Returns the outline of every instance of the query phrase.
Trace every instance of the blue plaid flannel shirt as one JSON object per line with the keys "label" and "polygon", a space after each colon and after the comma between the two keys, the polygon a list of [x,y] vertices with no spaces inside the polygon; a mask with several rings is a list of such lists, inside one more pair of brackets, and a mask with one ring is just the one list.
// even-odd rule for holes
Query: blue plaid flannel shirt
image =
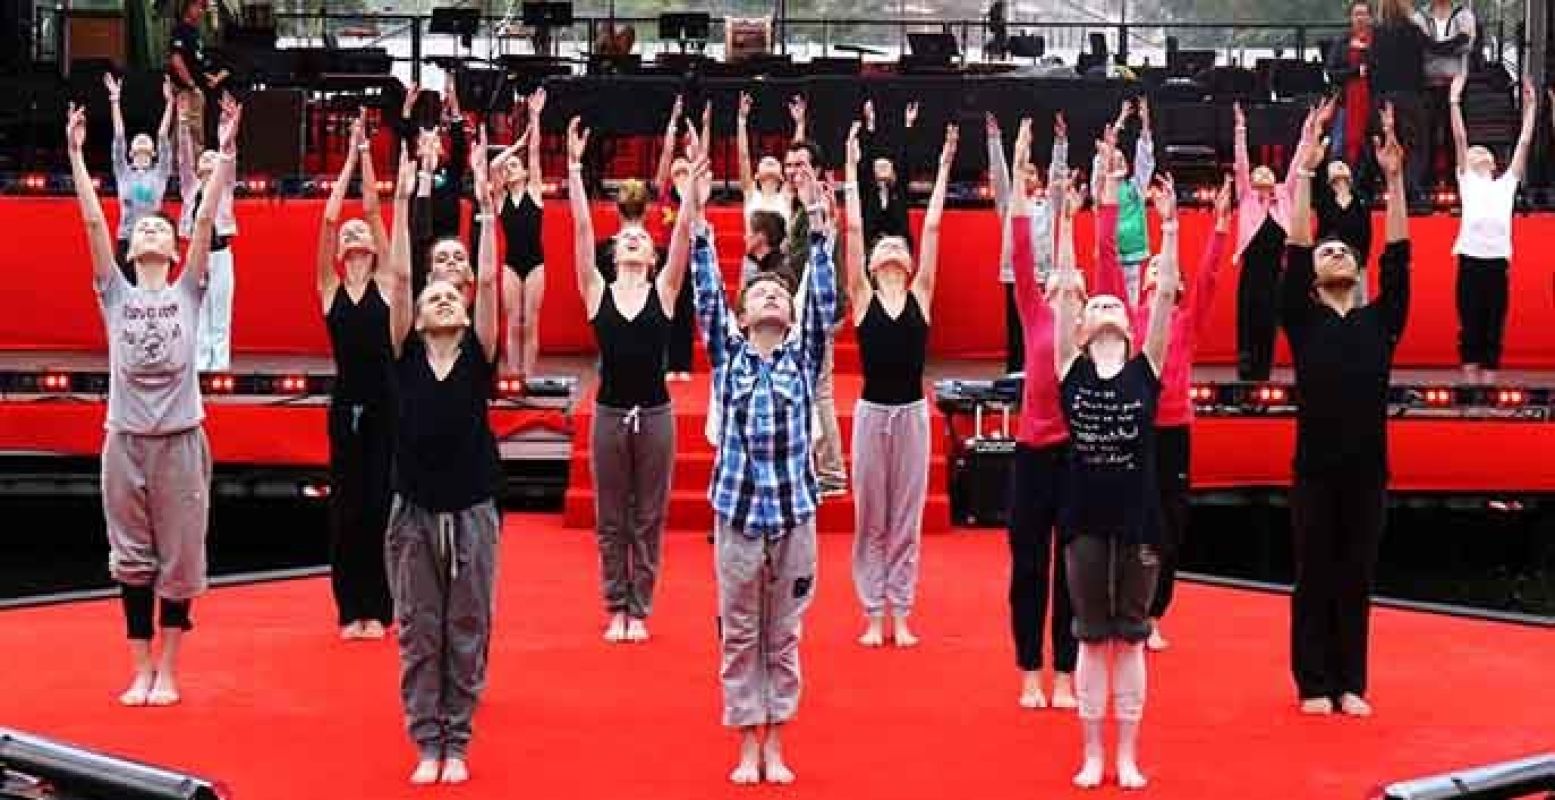
{"label": "blue plaid flannel shirt", "polygon": [[811,424],[815,391],[827,343],[827,323],[837,314],[837,278],[828,240],[821,233],[811,233],[811,261],[802,297],[795,297],[801,323],[767,361],[748,343],[727,303],[710,229],[703,225],[698,229],[690,256],[697,316],[713,368],[714,391],[722,408],[714,473],[709,495],[716,514],[727,524],[751,538],[778,538],[815,516],[818,488],[811,464]]}

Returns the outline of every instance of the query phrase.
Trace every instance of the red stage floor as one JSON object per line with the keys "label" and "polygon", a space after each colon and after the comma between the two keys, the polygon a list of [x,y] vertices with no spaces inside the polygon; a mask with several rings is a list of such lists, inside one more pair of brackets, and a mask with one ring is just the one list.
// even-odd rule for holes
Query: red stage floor
{"label": "red stage floor", "polygon": [[[791,751],[801,782],[791,790],[737,790],[723,782],[735,742],[719,725],[713,588],[708,547],[700,535],[671,535],[652,645],[610,648],[599,641],[593,538],[561,529],[555,516],[510,516],[506,526],[490,687],[476,726],[472,784],[457,790],[413,790],[405,784],[414,757],[401,728],[393,644],[344,644],[334,639],[327,581],[318,579],[218,590],[197,604],[181,707],[125,710],[115,703],[127,673],[117,604],[106,601],[0,613],[0,653],[6,653],[0,724],[222,779],[240,800],[422,797],[683,799],[716,797],[953,798],[1112,797],[1117,791],[1081,793],[1068,788],[1078,749],[1077,725],[1069,714],[1019,710],[1004,607],[1006,557],[1002,535],[973,533],[927,539],[919,623],[926,641],[918,651],[865,651],[852,643],[859,624],[847,571],[850,540],[823,536],[822,586],[805,634],[807,688]],[[1381,783],[1546,751],[1555,737],[1555,696],[1548,687],[1555,637],[1545,630],[1383,610],[1374,619],[1373,678],[1377,718],[1304,719],[1294,711],[1286,665],[1286,598],[1186,585],[1168,623],[1174,649],[1153,659],[1143,752],[1153,799],[1188,800],[1250,796],[1359,800]]]}

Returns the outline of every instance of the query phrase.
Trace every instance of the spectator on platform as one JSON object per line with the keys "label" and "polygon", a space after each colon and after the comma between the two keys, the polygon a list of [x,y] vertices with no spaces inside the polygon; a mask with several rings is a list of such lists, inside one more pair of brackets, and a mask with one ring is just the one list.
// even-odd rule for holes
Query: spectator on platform
{"label": "spectator on platform", "polygon": [[859,137],[862,150],[872,169],[872,177],[862,197],[862,228],[866,246],[871,247],[881,236],[896,236],[905,239],[910,253],[915,249],[909,224],[908,195],[911,142],[918,113],[918,102],[908,102],[904,114],[904,128],[894,148],[885,148],[877,131],[873,101],[866,101],[863,108],[864,124]]}
{"label": "spectator on platform", "polygon": [[[1148,329],[1135,332],[1124,299],[1100,293],[1084,301],[1083,314],[1077,312],[1085,290],[1064,247],[1051,286],[1055,318],[1053,347],[1064,417],[1071,435],[1063,512],[1064,560],[1074,612],[1074,633],[1080,644],[1076,678],[1084,746],[1083,765],[1072,781],[1080,788],[1094,788],[1102,782],[1106,750],[1103,733],[1109,683],[1117,728],[1116,774],[1121,788],[1140,789],[1148,782],[1138,766],[1138,735],[1146,698],[1145,642],[1151,631],[1149,611],[1158,578],[1160,535],[1154,426],[1171,340],[1173,303],[1179,291],[1175,186],[1165,175],[1154,194],[1163,239]],[[1114,171],[1100,175],[1094,188],[1102,216],[1097,225],[1101,263],[1118,258],[1112,228],[1106,226],[1126,177]],[[1115,163],[1111,136],[1103,139],[1103,163]]]}
{"label": "spectator on platform", "polygon": [[[473,322],[459,287],[437,277],[436,263],[425,288],[413,295],[409,223],[411,194],[430,194],[437,151],[430,143],[421,149],[419,168],[403,154],[396,188],[388,286],[390,343],[393,349],[398,412],[395,419],[394,500],[387,531],[387,562],[399,631],[401,700],[419,758],[411,783],[464,783],[469,777],[467,758],[474,712],[484,689],[490,638],[500,519],[495,500],[503,478],[488,414],[500,338],[495,202],[490,187],[484,130],[470,158],[483,240]],[[463,243],[451,239],[448,252],[467,262]]]}
{"label": "spectator on platform", "polygon": [[[234,211],[234,181],[228,181],[218,207],[215,234],[212,239],[207,270],[207,289],[202,306],[197,341],[196,363],[198,371],[228,371],[231,365],[231,330],[235,289],[235,267],[232,246],[238,232]],[[201,203],[202,195],[219,162],[219,153],[209,149],[196,156],[188,128],[180,126],[178,133],[179,147],[178,165],[182,207],[179,226],[179,236],[187,241],[193,234],[195,213]]]}
{"label": "spectator on platform", "polygon": [[1418,157],[1426,160],[1424,171],[1432,185],[1445,184],[1447,175],[1461,174],[1465,166],[1461,160],[1444,165],[1449,169],[1442,171],[1438,162],[1461,154],[1448,146],[1452,139],[1449,97],[1454,79],[1468,75],[1472,67],[1471,56],[1477,33],[1476,19],[1471,7],[1449,0],[1430,0],[1425,7],[1415,12],[1414,20],[1423,30],[1426,36],[1424,61],[1426,130],[1422,152]]}
{"label": "spectator on platform", "polygon": [[1348,244],[1333,238],[1312,245],[1310,183],[1323,159],[1321,115],[1309,115],[1294,162],[1297,166],[1285,267],[1280,286],[1281,320],[1291,347],[1298,405],[1293,484],[1289,501],[1295,554],[1295,586],[1292,598],[1292,670],[1303,714],[1331,714],[1336,704],[1346,715],[1369,716],[1372,707],[1366,702],[1369,596],[1386,511],[1388,394],[1394,353],[1405,327],[1410,295],[1410,247],[1403,175],[1404,154],[1395,132],[1393,109],[1385,106],[1382,117],[1384,140],[1375,150],[1387,185],[1386,245],[1381,257],[1380,291],[1368,305],[1356,306],[1354,289],[1360,262]]}
{"label": "spectator on platform", "polygon": [[[194,357],[209,251],[221,196],[230,180],[241,107],[229,100],[224,103],[218,164],[198,213],[181,274],[169,280],[178,257],[176,230],[169,219],[159,214],[142,215],[131,230],[128,257],[137,277],[133,284],[124,278],[114,253],[114,242],[85,163],[86,111],[72,104],[65,133],[75,189],[91,253],[94,287],[103,316],[109,348],[108,411],[102,457],[102,500],[110,549],[109,570],[119,589],[134,668],[132,683],[119,699],[125,706],[172,705],[180,701],[177,672],[182,639],[191,628],[192,600],[207,589],[206,541],[210,496],[211,460]],[[157,627],[163,635],[160,655],[152,652]]]}
{"label": "spectator on platform", "polygon": [[[1182,284],[1171,301],[1171,347],[1161,377],[1161,393],[1154,423],[1156,442],[1156,487],[1159,493],[1160,533],[1157,549],[1159,557],[1158,578],[1149,608],[1150,634],[1145,646],[1154,652],[1169,648],[1160,623],[1173,599],[1177,561],[1187,531],[1190,483],[1190,433],[1195,410],[1190,398],[1193,356],[1198,338],[1207,328],[1233,212],[1233,177],[1227,176],[1214,201],[1215,227],[1203,250],[1191,292]],[[1160,262],[1168,256],[1164,253],[1154,256],[1146,273],[1140,301],[1130,310],[1133,330],[1148,330],[1158,291]],[[1122,273],[1112,255],[1117,248],[1102,246],[1103,259],[1098,263],[1096,293],[1116,295],[1123,287]]]}
{"label": "spectator on platform", "polygon": [[1411,207],[1428,206],[1429,138],[1426,134],[1424,104],[1426,35],[1409,0],[1377,0],[1376,14],[1377,19],[1368,56],[1367,69],[1374,121],[1380,109],[1389,104],[1393,106],[1399,139],[1410,155],[1407,180]]}
{"label": "spectator on platform", "polygon": [[[330,478],[331,583],[342,640],[382,640],[393,619],[393,603],[385,567],[385,536],[390,512],[392,455],[395,438],[394,357],[390,340],[388,295],[392,289],[390,271],[377,268],[389,258],[390,242],[381,213],[364,109],[352,126],[349,153],[327,203],[320,230],[316,261],[318,298],[330,339],[336,377],[332,386],[328,422]],[[364,219],[340,220],[344,199],[359,165]]]}
{"label": "spectator on platform", "polygon": [[879,647],[885,642],[884,619],[888,609],[893,619],[893,640],[897,647],[911,647],[919,642],[907,624],[916,598],[923,512],[928,486],[930,446],[929,413],[922,386],[940,243],[940,228],[950,171],[959,138],[957,126],[947,126],[935,183],[923,223],[922,247],[915,262],[906,238],[888,233],[870,245],[867,266],[863,206],[875,198],[861,198],[858,172],[863,150],[861,124],[855,121],[848,138],[845,168],[846,231],[845,260],[851,320],[858,340],[864,384],[855,408],[852,451],[856,527],[853,557],[853,581],[868,625],[859,642],[866,647]]}
{"label": "spectator on platform", "polygon": [[215,117],[207,111],[207,94],[221,90],[229,75],[228,70],[222,69],[212,72],[205,56],[200,27],[202,18],[208,11],[208,0],[181,0],[179,21],[172,30],[168,50],[168,76],[178,90],[180,125],[189,131],[197,150],[202,150],[215,133]]}
{"label": "spectator on platform", "polygon": [[120,98],[123,83],[107,73],[102,77],[109,96],[114,132],[111,153],[111,160],[120,212],[114,255],[121,271],[133,285],[136,273],[127,256],[132,232],[142,218],[159,214],[173,166],[173,153],[169,137],[174,109],[174,95],[171,84],[164,80],[163,88],[164,108],[155,143],[146,133],[137,134],[126,151],[126,133]]}
{"label": "spectator on platform", "polygon": [[1008,594],[1011,630],[1022,680],[1019,706],[1034,709],[1049,705],[1042,688],[1043,636],[1050,595],[1052,604],[1051,637],[1054,674],[1052,705],[1058,708],[1075,708],[1073,677],[1077,653],[1067,582],[1060,558],[1053,558],[1058,537],[1057,519],[1064,493],[1068,435],[1058,400],[1057,379],[1052,367],[1052,313],[1041,292],[1055,262],[1053,228],[1079,206],[1078,196],[1072,209],[1067,202],[1068,154],[1067,130],[1062,113],[1055,118],[1053,147],[1046,188],[1030,160],[1031,120],[1022,119],[1013,152],[1015,185],[1006,169],[997,121],[990,113],[986,117],[991,175],[997,208],[1002,218],[1001,280],[1008,278],[1010,311],[1006,320],[1019,338],[1016,346],[1020,359],[1008,371],[1023,370],[1025,376],[1007,516],[1011,565]]}
{"label": "spectator on platform", "polygon": [[588,136],[574,117],[568,131],[569,187],[574,222],[577,281],[600,352],[599,384],[591,436],[591,469],[594,475],[596,528],[606,611],[610,616],[604,638],[611,643],[648,641],[647,625],[660,563],[660,547],[675,464],[675,420],[661,365],[676,310],[673,300],[685,275],[691,231],[706,200],[699,184],[709,169],[695,134],[687,153],[691,163],[679,184],[682,207],[673,232],[665,268],[654,273],[657,257],[651,236],[640,226],[627,226],[615,235],[615,278],[607,283],[597,270],[592,249],[593,227],[581,169]]}
{"label": "spectator on platform", "polygon": [[[1349,163],[1353,169],[1360,171],[1366,154],[1371,112],[1370,81],[1367,63],[1373,35],[1372,0],[1352,0],[1349,10],[1350,28],[1346,35],[1335,40],[1330,46],[1326,59],[1326,67],[1330,83],[1339,89],[1339,109],[1334,127],[1335,133],[1332,142],[1332,158]],[[1363,178],[1359,185],[1370,188]]]}
{"label": "spectator on platform", "polygon": [[724,411],[710,495],[716,519],[715,552],[718,586],[724,724],[741,731],[740,758],[729,779],[736,784],[791,783],[796,778],[784,759],[781,731],[796,716],[802,685],[799,655],[802,618],[816,590],[817,546],[815,528],[818,486],[811,464],[813,420],[831,321],[837,316],[837,278],[831,256],[829,198],[808,164],[797,166],[796,196],[810,219],[810,264],[796,296],[781,276],[761,273],[742,287],[737,313],[728,308],[710,227],[699,225],[691,255],[698,321],[714,367],[714,385]]}
{"label": "spectator on platform", "polygon": [[[1126,298],[1131,305],[1138,300],[1142,265],[1150,256],[1149,229],[1146,218],[1146,199],[1153,179],[1155,164],[1148,98],[1141,96],[1135,100],[1123,101],[1118,117],[1107,129],[1107,150],[1113,154],[1111,163],[1103,162],[1098,155],[1093,161],[1092,178],[1109,172],[1124,179],[1119,187],[1117,241],[1127,289]],[[1140,129],[1136,142],[1132,174],[1127,160],[1116,145],[1125,124],[1137,107],[1140,119]]]}
{"label": "spectator on platform", "polygon": [[[528,112],[528,127],[517,141],[491,161],[491,182],[498,190],[498,220],[503,233],[505,274],[502,283],[502,304],[505,332],[502,353],[505,369],[522,381],[533,374],[538,354],[538,326],[545,289],[544,224],[544,186],[541,168],[542,131],[539,118],[546,100],[545,90],[541,88],[522,101]],[[473,241],[483,238],[476,223],[472,228]],[[524,150],[525,158],[519,158],[519,150]]]}
{"label": "spectator on platform", "polygon": [[1289,211],[1296,166],[1292,160],[1284,183],[1276,185],[1273,170],[1266,166],[1250,167],[1247,143],[1247,120],[1241,104],[1234,106],[1235,129],[1234,134],[1235,173],[1239,206],[1237,245],[1233,260],[1240,266],[1237,290],[1238,379],[1242,381],[1268,381],[1272,370],[1277,319],[1276,285],[1280,259],[1287,235]]}
{"label": "spectator on platform", "polygon": [[1516,147],[1505,172],[1496,177],[1496,159],[1487,147],[1469,145],[1460,101],[1467,77],[1461,73],[1450,86],[1449,104],[1462,209],[1459,232],[1453,249],[1458,258],[1456,296],[1460,327],[1459,354],[1466,382],[1492,384],[1499,369],[1509,296],[1509,270],[1512,253],[1512,217],[1518,187],[1526,173],[1527,161],[1537,119],[1538,95],[1530,80],[1525,78],[1522,90],[1522,124]]}
{"label": "spectator on platform", "polygon": [[[665,361],[666,378],[673,381],[690,382],[693,362],[693,344],[695,336],[695,313],[693,292],[689,281],[682,281],[679,292],[674,300],[676,312],[671,322],[670,338]],[[677,134],[682,114],[682,97],[677,95],[666,134],[653,186],[655,192],[665,203],[665,209],[672,209],[671,203],[679,204],[679,198],[675,196],[677,186],[681,185],[689,175],[690,165],[686,158],[673,156],[676,149]],[[712,107],[709,102],[703,106],[700,139],[708,149],[713,147],[711,126]],[[674,217],[674,210],[669,210],[667,215]]]}

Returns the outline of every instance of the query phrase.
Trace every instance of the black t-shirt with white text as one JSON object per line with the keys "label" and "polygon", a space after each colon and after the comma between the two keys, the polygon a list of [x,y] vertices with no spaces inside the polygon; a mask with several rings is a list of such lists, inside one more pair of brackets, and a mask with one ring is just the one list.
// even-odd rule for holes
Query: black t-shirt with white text
{"label": "black t-shirt with white text", "polygon": [[1153,543],[1158,536],[1154,422],[1161,384],[1146,356],[1137,353],[1112,378],[1101,378],[1091,357],[1082,353],[1065,375],[1060,386],[1063,410],[1070,431],[1068,495],[1062,515],[1062,529],[1067,540],[1077,535],[1115,537],[1124,543]]}

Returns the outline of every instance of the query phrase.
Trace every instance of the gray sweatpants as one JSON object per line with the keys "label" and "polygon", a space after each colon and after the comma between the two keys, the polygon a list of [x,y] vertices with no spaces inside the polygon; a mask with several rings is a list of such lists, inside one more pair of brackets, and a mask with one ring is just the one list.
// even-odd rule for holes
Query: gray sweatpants
{"label": "gray sweatpants", "polygon": [[808,521],[776,539],[748,537],[720,517],[716,522],[715,545],[721,643],[720,675],[723,691],[723,725],[739,728],[788,722],[796,715],[802,684],[799,654],[802,616],[812,601],[816,585],[817,547],[814,520]]}
{"label": "gray sweatpants", "polygon": [[206,545],[212,465],[208,441],[201,426],[168,435],[144,435],[110,431],[105,437],[101,461],[102,500],[110,548],[109,569],[114,581],[133,586],[153,586],[158,596],[171,600],[186,600],[202,594],[207,587]]}
{"label": "gray sweatpants", "polygon": [[859,600],[866,614],[874,618],[885,614],[887,604],[897,616],[905,616],[912,611],[917,583],[923,512],[928,482],[930,443],[928,406],[925,400],[893,406],[858,400],[855,409],[852,451],[856,530],[853,555],[853,577]]}
{"label": "gray sweatpants", "polygon": [[484,688],[498,555],[496,542],[501,517],[491,500],[454,513],[431,513],[396,495],[387,531],[387,570],[393,595],[401,661],[401,693],[409,732],[423,759],[465,756],[471,735],[473,711]]}
{"label": "gray sweatpants", "polygon": [[607,611],[644,619],[649,615],[660,562],[660,546],[675,463],[675,421],[670,403],[650,408],[620,409],[602,405],[595,406],[591,446],[591,465],[595,483],[596,533],[598,538],[604,599]]}

